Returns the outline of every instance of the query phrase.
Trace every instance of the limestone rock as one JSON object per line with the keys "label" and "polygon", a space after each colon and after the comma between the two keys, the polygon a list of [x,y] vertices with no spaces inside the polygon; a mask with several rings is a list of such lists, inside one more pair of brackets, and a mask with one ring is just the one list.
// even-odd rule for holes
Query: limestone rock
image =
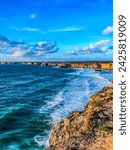
{"label": "limestone rock", "polygon": [[112,141],[113,121],[113,117],[112,119],[113,113],[112,109],[113,93],[113,87],[111,83],[110,85],[102,89],[102,90],[95,94],[90,97],[88,103],[84,106],[84,110],[81,112],[76,112],[78,111],[72,112],[69,115],[69,116],[57,124],[53,127],[50,134],[49,140],[50,146],[45,150],[112,150]]}

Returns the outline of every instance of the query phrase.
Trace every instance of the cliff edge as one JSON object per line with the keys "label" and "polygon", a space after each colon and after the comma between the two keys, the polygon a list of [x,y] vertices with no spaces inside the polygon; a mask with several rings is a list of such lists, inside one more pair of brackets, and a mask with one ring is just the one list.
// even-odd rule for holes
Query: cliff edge
{"label": "cliff edge", "polygon": [[90,97],[88,103],[84,106],[84,110],[81,112],[76,111],[69,114],[69,116],[57,124],[53,127],[50,134],[49,140],[50,146],[45,150],[112,150],[112,145],[113,119],[112,103],[113,99],[113,87],[111,83],[110,85],[102,89],[102,90],[95,94]]}

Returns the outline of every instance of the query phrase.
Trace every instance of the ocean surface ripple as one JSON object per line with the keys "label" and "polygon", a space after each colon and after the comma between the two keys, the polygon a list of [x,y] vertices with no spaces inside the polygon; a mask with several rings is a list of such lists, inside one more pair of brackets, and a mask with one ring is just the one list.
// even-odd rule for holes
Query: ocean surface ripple
{"label": "ocean surface ripple", "polygon": [[70,111],[82,110],[84,105],[87,101],[90,95],[98,91],[111,82],[113,74],[112,71],[106,70],[100,72],[96,72],[92,69],[83,69],[65,68],[51,67],[47,66],[25,65],[0,65],[0,134],[0,150],[43,150],[46,145],[48,145],[48,136],[52,126],[59,121],[66,117]]}

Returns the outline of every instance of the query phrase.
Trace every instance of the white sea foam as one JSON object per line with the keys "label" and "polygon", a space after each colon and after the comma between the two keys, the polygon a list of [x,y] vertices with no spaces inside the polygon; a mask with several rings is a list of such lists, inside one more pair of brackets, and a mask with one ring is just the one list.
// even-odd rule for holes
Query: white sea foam
{"label": "white sea foam", "polygon": [[49,145],[49,139],[48,141],[49,135],[48,137],[49,133],[49,130],[48,132],[39,134],[34,137],[34,141],[40,146],[46,145],[44,146],[48,147]]}
{"label": "white sea foam", "polygon": [[62,99],[62,94],[63,94],[61,90],[60,92],[59,92],[53,97],[51,101],[48,101],[47,105],[42,107],[40,110],[40,113],[43,113],[49,110],[50,109],[54,108],[55,107],[59,104],[60,104],[61,101],[62,103],[63,97]]}
{"label": "white sea foam", "polygon": [[[48,112],[49,117],[50,119],[50,123],[53,125],[58,122],[64,118],[72,111],[79,110],[81,111],[83,108],[84,104],[86,104],[88,97],[97,91],[98,91],[108,84],[110,83],[109,80],[100,75],[100,73],[98,73],[91,69],[76,69],[76,72],[72,73],[67,73],[74,76],[61,91],[56,94],[51,100],[47,102],[46,106],[44,106],[40,109],[40,113],[42,113],[44,114]],[[35,138],[35,142],[36,142],[40,145],[47,145],[48,142],[47,138],[48,138],[47,136],[37,135]]]}

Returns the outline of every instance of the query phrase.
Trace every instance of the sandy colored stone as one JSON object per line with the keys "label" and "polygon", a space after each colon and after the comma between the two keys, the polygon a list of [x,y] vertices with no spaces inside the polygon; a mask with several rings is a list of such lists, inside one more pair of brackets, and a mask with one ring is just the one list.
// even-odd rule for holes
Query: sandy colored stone
{"label": "sandy colored stone", "polygon": [[84,106],[84,110],[81,112],[76,111],[69,114],[69,116],[57,124],[53,127],[50,134],[49,140],[50,146],[45,150],[112,150],[112,146],[113,118],[112,104],[113,100],[113,87],[111,83],[110,85],[104,88],[100,91],[90,97],[88,103]]}

